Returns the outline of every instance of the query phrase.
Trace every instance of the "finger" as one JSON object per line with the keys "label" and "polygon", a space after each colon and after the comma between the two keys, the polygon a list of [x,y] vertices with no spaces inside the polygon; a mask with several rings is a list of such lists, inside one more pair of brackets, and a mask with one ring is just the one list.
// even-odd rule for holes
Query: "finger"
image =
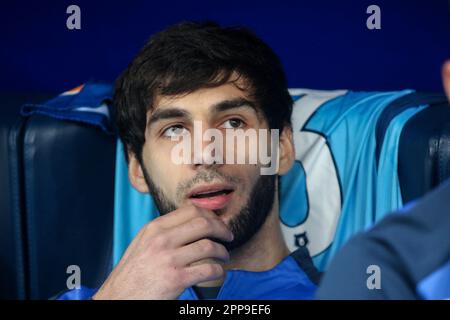
{"label": "finger", "polygon": [[199,283],[209,281],[223,279],[225,276],[225,272],[222,265],[213,263],[207,263],[188,267],[184,269],[186,275],[186,279],[185,286],[190,287]]}
{"label": "finger", "polygon": [[176,248],[184,246],[186,245],[204,238],[212,238],[228,242],[233,240],[233,235],[232,233],[223,221],[216,217],[212,218],[208,218],[203,216],[199,216],[167,231],[164,236],[170,243],[166,245]]}
{"label": "finger", "polygon": [[[174,241],[181,235],[175,230],[171,230],[181,225],[194,221],[195,222],[197,218],[218,220],[217,216],[211,211],[192,206],[188,206],[176,210],[164,216],[158,218],[145,225],[134,239],[127,249],[122,259],[126,260],[129,255],[133,252],[136,247],[147,247],[155,242],[155,235],[159,238],[156,242],[159,242],[158,247],[167,247],[173,242],[173,247],[178,247],[187,244],[186,242]],[[198,239],[194,237],[194,241],[202,238],[201,234],[215,234],[214,230],[210,232],[201,233]],[[181,229],[183,230],[187,228],[186,227]],[[184,231],[181,231],[182,236]]]}
{"label": "finger", "polygon": [[177,249],[174,254],[174,262],[176,266],[184,267],[198,261],[211,258],[212,259],[218,259],[224,262],[228,262],[230,258],[229,253],[223,245],[209,239],[202,239]]}
{"label": "finger", "polygon": [[186,205],[188,206],[181,207],[169,213],[159,217],[154,220],[154,223],[158,225],[159,228],[169,229],[182,224],[195,218],[199,216],[209,217],[213,218],[217,217],[211,210],[207,210],[203,208],[199,208],[192,205]]}

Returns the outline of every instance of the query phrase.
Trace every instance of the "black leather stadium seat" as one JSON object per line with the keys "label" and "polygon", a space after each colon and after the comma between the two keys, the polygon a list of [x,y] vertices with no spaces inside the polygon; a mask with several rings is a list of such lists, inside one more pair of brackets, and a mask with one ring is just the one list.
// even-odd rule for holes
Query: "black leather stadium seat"
{"label": "black leather stadium seat", "polygon": [[414,116],[408,121],[402,131],[400,139],[398,159],[398,172],[403,201],[405,203],[411,201],[420,197],[443,182],[450,177],[450,105],[446,102],[436,103],[431,105]]}
{"label": "black leather stadium seat", "polygon": [[395,100],[381,114],[378,121],[376,131],[377,142],[376,149],[376,159],[378,163],[385,133],[392,120],[399,114],[412,106],[430,105],[422,110],[409,119],[403,128],[400,136],[398,154],[398,173],[403,202],[406,203],[420,197],[443,182],[450,177],[450,106],[444,93],[413,92]]}
{"label": "black leather stadium seat", "polygon": [[66,289],[67,267],[75,264],[81,268],[81,284],[96,288],[105,278],[111,267],[112,228],[113,218],[115,153],[116,137],[107,135],[100,130],[86,125],[58,120],[43,116],[31,116],[27,120],[18,116],[20,106],[24,100],[14,108],[10,106],[1,109],[12,111],[1,115],[0,132],[0,187],[3,191],[0,197],[0,267],[0,299],[46,299]]}
{"label": "black leather stadium seat", "polygon": [[0,298],[21,299],[26,298],[25,261],[24,246],[25,238],[25,234],[23,222],[23,209],[20,196],[21,192],[21,177],[22,171],[20,167],[21,149],[17,147],[22,138],[22,128],[23,124],[18,112],[18,108],[24,101],[21,95],[5,95],[1,95],[0,122],[0,236]]}

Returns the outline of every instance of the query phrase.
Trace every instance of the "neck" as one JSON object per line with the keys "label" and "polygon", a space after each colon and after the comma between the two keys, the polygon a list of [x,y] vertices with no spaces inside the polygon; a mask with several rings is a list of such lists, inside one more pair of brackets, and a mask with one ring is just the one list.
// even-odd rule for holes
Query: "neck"
{"label": "neck", "polygon": [[[261,229],[246,243],[242,246],[230,252],[230,260],[223,264],[226,273],[227,270],[238,269],[257,272],[271,269],[279,263],[290,253],[285,243],[281,230],[278,207],[278,199],[276,199],[272,209]],[[209,287],[223,285],[224,278],[217,280],[200,283],[197,286]]]}

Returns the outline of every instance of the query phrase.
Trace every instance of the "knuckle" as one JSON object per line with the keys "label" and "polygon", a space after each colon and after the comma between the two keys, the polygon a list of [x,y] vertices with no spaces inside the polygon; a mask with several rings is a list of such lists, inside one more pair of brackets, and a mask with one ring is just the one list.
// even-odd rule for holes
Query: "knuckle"
{"label": "knuckle", "polygon": [[215,251],[216,247],[216,246],[214,242],[208,239],[202,239],[200,245],[202,250],[207,253]]}
{"label": "knuckle", "polygon": [[166,254],[163,259],[164,259],[165,264],[169,266],[174,266],[176,263],[176,257],[172,254]]}
{"label": "knuckle", "polygon": [[176,286],[182,289],[183,289],[190,285],[191,285],[193,280],[196,279],[196,274],[187,270],[188,269],[179,269],[176,276],[175,280]]}
{"label": "knuckle", "polygon": [[151,242],[151,245],[153,248],[160,249],[165,247],[167,243],[167,240],[165,236],[161,234],[154,236]]}
{"label": "knuckle", "polygon": [[223,268],[221,265],[217,264],[206,264],[205,267],[205,276],[210,277],[219,277],[223,276],[224,272]]}
{"label": "knuckle", "polygon": [[167,275],[166,278],[168,281],[169,286],[170,286],[175,290],[179,288],[182,288],[186,280],[186,276],[181,270],[174,268],[173,267]]}
{"label": "knuckle", "polygon": [[194,227],[204,230],[209,228],[211,224],[211,223],[207,218],[203,217],[198,217],[193,220]]}
{"label": "knuckle", "polygon": [[149,222],[143,227],[144,231],[149,233],[158,232],[160,229],[161,231],[161,223],[156,218],[156,220]]}
{"label": "knuckle", "polygon": [[228,260],[230,256],[229,257],[229,253],[228,251],[223,245],[219,245],[219,249],[222,256],[226,257]]}
{"label": "knuckle", "polygon": [[200,217],[204,215],[198,210],[198,208],[193,205],[189,205],[189,206],[177,209],[178,210],[183,211],[183,215],[186,216],[188,216],[194,219],[197,217]]}

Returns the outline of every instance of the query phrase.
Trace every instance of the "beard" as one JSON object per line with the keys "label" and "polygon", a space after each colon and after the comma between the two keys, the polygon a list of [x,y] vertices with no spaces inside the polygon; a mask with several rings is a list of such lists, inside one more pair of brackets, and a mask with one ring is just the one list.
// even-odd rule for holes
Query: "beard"
{"label": "beard", "polygon": [[[258,179],[250,192],[246,202],[235,216],[229,220],[228,226],[235,238],[230,242],[225,242],[218,239],[211,239],[221,244],[229,251],[239,248],[250,240],[260,229],[263,225],[272,209],[274,203],[275,191],[276,175],[260,175]],[[178,208],[174,202],[170,200],[151,178],[143,164],[141,163],[143,173],[151,195],[160,214],[163,215],[173,211]],[[219,172],[213,166],[207,171],[201,171],[191,180],[186,183],[181,184],[177,189],[177,195],[183,195],[185,190],[200,182],[208,182],[212,181],[216,178],[222,181],[226,181],[234,184],[239,183],[240,180]],[[213,210],[217,215],[221,215],[224,210],[220,209],[218,210]]]}

